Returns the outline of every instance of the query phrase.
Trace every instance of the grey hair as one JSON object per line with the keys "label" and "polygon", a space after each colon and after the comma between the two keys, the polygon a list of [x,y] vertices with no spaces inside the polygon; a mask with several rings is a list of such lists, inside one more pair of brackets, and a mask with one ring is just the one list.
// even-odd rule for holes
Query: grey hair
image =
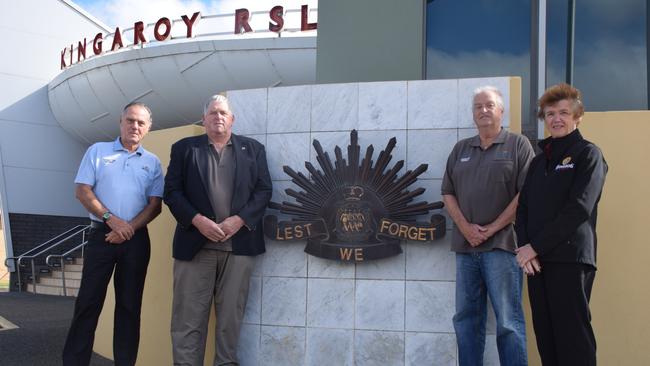
{"label": "grey hair", "polygon": [[143,108],[148,112],[149,116],[149,121],[152,125],[153,121],[153,117],[151,109],[145,104],[141,102],[129,102],[123,109],[121,116],[121,118],[124,118],[128,109],[131,107],[136,106]]}
{"label": "grey hair", "polygon": [[505,110],[504,105],[503,95],[499,89],[493,86],[485,85],[487,86],[483,86],[476,88],[473,92],[472,102],[479,94],[488,93],[492,93],[496,98],[496,102],[497,104],[501,109],[503,111]]}
{"label": "grey hair", "polygon": [[203,115],[206,115],[210,106],[213,102],[223,103],[227,105],[229,110],[231,110],[229,102],[227,97],[223,95],[219,94],[214,94],[216,95],[213,95],[208,99],[204,105],[203,110]]}

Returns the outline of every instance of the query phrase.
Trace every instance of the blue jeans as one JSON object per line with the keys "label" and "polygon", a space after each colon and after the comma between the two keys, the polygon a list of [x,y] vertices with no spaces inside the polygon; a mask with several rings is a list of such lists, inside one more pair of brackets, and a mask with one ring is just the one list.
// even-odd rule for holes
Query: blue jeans
{"label": "blue jeans", "polygon": [[514,254],[498,249],[487,252],[475,253],[456,253],[456,313],[453,320],[457,340],[459,361],[460,366],[482,366],[485,342],[487,311],[487,295],[489,297],[496,315],[497,329],[497,346],[501,366],[518,365],[527,365],[525,322],[522,306],[522,272],[517,263]]}

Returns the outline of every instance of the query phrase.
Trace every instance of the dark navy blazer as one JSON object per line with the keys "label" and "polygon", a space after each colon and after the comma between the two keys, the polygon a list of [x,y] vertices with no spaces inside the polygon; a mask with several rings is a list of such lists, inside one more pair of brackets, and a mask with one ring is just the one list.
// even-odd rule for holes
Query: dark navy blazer
{"label": "dark navy blazer", "polygon": [[[191,260],[194,256],[208,240],[191,222],[194,216],[198,213],[214,220],[215,216],[208,195],[208,180],[206,176],[209,153],[208,136],[204,135],[184,138],[172,145],[170,162],[166,173],[163,199],[178,222],[173,239],[173,257],[180,260]],[[272,195],[272,184],[267,164],[264,146],[254,139],[232,134],[231,139],[236,166],[234,188],[231,207],[231,215],[239,215],[246,224],[232,238],[233,254],[254,256],[263,253],[265,249],[262,225],[262,221],[265,209]]]}

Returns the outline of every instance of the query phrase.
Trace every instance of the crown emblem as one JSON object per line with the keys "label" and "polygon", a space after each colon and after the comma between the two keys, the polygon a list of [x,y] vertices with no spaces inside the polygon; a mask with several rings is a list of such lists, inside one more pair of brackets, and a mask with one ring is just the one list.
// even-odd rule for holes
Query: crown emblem
{"label": "crown emblem", "polygon": [[348,186],[350,187],[345,187],[343,190],[344,200],[349,201],[359,201],[364,194],[364,191],[362,187],[358,186]]}

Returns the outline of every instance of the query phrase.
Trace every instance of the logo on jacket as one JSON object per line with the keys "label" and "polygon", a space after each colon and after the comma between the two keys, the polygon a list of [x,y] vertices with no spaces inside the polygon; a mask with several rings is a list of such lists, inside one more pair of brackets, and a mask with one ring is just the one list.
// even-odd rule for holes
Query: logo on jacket
{"label": "logo on jacket", "polygon": [[571,157],[567,157],[562,160],[561,164],[558,164],[555,168],[555,170],[573,169],[575,164],[571,163],[572,159]]}
{"label": "logo on jacket", "polygon": [[350,143],[347,147],[347,161],[338,146],[334,149],[335,161],[322,148],[318,140],[313,141],[321,171],[306,161],[305,166],[310,178],[284,165],[283,170],[302,191],[286,189],[287,195],[294,198],[295,202],[271,203],[269,207],[291,216],[293,220],[278,222],[276,215],[267,215],[264,220],[265,235],[271,239],[280,241],[307,240],[305,252],[318,257],[353,262],[384,258],[402,253],[400,240],[427,241],[436,240],[444,236],[446,226],[445,217],[439,214],[433,214],[428,222],[416,222],[414,217],[428,214],[432,210],[440,209],[445,205],[441,202],[413,202],[415,198],[425,192],[425,188],[418,188],[411,191],[407,190],[428,167],[424,163],[400,177],[399,172],[405,164],[403,160],[390,167],[391,153],[396,144],[396,138],[390,139],[385,149],[381,151],[375,165],[372,159],[374,149],[372,145],[367,147],[364,158],[360,156],[357,131],[351,130]]}

